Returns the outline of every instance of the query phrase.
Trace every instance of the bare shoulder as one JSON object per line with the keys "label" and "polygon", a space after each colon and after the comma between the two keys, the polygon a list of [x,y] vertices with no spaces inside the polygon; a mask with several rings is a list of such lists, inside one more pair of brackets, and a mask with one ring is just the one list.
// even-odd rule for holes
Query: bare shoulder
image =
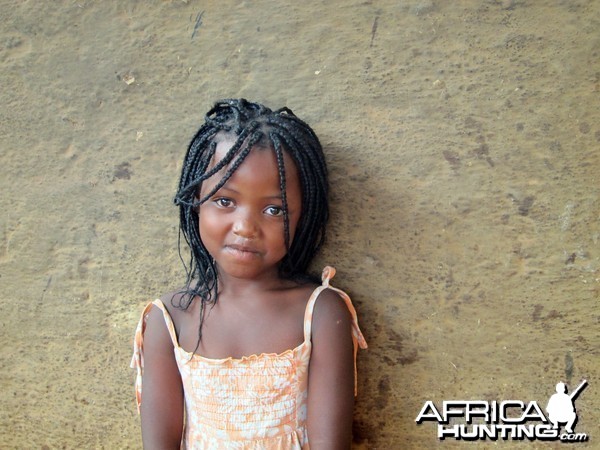
{"label": "bare shoulder", "polygon": [[324,289],[318,296],[315,306],[315,310],[313,314],[315,327],[320,322],[326,322],[340,324],[349,324],[351,321],[351,315],[344,299],[335,291],[331,289]]}
{"label": "bare shoulder", "polygon": [[194,298],[186,308],[186,303],[190,300],[184,290],[175,290],[177,291],[168,292],[161,296],[160,299],[172,320],[175,327],[178,333],[184,323],[193,315],[196,302]]}
{"label": "bare shoulder", "polygon": [[180,305],[184,299],[185,293],[181,290],[177,290],[175,291],[167,292],[160,297],[161,302],[164,304],[167,310],[171,314],[175,310],[180,309],[174,305]]}
{"label": "bare shoulder", "polygon": [[144,350],[145,354],[155,351],[163,352],[166,351],[172,351],[172,343],[166,321],[162,310],[154,304],[147,314],[146,323],[144,334]]}

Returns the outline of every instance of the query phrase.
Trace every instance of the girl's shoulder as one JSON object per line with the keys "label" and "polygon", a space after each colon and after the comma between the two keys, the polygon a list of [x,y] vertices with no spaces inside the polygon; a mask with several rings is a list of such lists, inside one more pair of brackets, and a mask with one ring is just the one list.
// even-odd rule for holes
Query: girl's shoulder
{"label": "girl's shoulder", "polygon": [[352,318],[347,303],[344,298],[345,292],[331,288],[328,283],[319,284],[311,281],[298,284],[289,290],[290,295],[307,316],[311,318],[318,318],[316,323],[330,323],[333,321],[341,320],[346,323]]}
{"label": "girl's shoulder", "polygon": [[163,294],[158,300],[163,304],[165,309],[170,317],[178,335],[182,327],[190,320],[197,316],[197,303],[196,298],[189,298],[188,294],[181,290],[177,290]]}
{"label": "girl's shoulder", "polygon": [[342,295],[342,291],[336,289],[332,289],[329,285],[320,284],[312,282],[307,282],[298,285],[288,290],[290,299],[300,307],[307,310],[308,314],[312,316],[313,314],[329,316],[346,316],[348,313],[348,307]]}
{"label": "girl's shoulder", "polygon": [[325,288],[319,292],[314,300],[315,303],[313,313],[313,328],[319,328],[320,323],[333,324],[348,324],[352,321],[351,313],[345,300],[339,292],[329,288]]}

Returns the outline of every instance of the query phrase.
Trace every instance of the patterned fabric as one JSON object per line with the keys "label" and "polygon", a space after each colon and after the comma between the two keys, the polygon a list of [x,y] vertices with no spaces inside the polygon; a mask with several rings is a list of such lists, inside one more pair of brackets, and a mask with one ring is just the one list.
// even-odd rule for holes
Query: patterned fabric
{"label": "patterned fabric", "polygon": [[148,313],[154,305],[161,309],[174,346],[174,352],[184,386],[186,424],[181,448],[189,449],[309,449],[306,427],[308,370],[311,352],[311,325],[315,302],[322,291],[329,288],[339,293],[344,300],[352,316],[352,334],[354,345],[355,371],[355,394],[356,390],[356,354],[359,346],[366,349],[366,343],[358,326],[356,312],[347,294],[340,290],[329,286],[329,281],[335,274],[335,269],[327,266],[322,273],[323,284],[314,290],[308,301],[304,318],[304,342],[297,347],[279,354],[267,353],[239,358],[212,359],[189,353],[179,346],[172,320],[163,303],[159,300],[149,303],[144,310],[136,331],[131,367],[138,369],[135,385],[138,410],[142,399],[143,349],[143,337]]}

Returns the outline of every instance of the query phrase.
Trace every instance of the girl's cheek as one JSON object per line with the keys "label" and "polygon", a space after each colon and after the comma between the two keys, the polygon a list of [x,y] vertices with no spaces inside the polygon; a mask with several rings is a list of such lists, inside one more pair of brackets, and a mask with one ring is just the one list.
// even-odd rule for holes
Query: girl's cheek
{"label": "girl's cheek", "polygon": [[225,225],[223,219],[219,217],[219,215],[215,213],[214,209],[209,206],[201,205],[199,212],[199,224],[201,231],[210,231],[212,232],[216,229],[221,228]]}

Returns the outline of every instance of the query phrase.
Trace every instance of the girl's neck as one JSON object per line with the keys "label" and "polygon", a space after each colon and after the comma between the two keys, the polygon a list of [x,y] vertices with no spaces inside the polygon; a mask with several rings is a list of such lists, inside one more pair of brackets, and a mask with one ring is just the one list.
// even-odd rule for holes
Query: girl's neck
{"label": "girl's neck", "polygon": [[273,270],[258,277],[250,278],[238,278],[219,271],[219,294],[223,294],[237,296],[257,293],[262,292],[278,290],[290,287],[293,283],[288,280],[280,278],[276,267]]}

